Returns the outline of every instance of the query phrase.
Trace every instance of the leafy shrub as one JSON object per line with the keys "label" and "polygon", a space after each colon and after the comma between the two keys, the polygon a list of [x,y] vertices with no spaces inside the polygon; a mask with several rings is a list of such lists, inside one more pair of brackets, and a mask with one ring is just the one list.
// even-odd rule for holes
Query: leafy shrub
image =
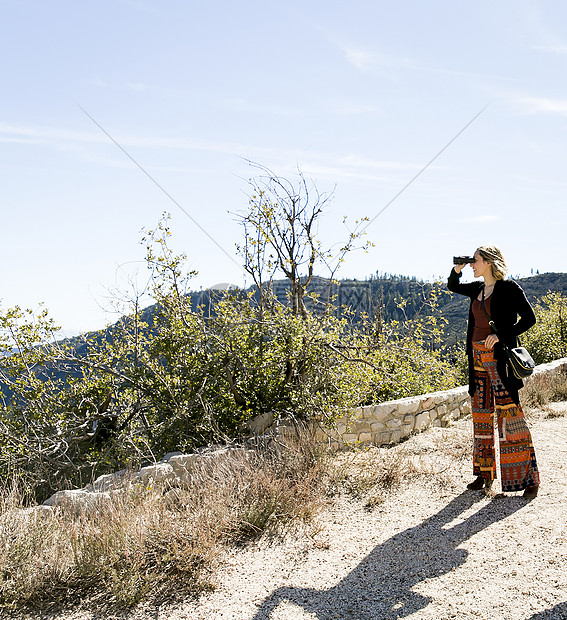
{"label": "leafy shrub", "polygon": [[546,294],[534,307],[537,320],[536,325],[521,336],[521,342],[530,352],[536,364],[546,363],[567,356],[567,297],[557,292]]}
{"label": "leafy shrub", "polygon": [[[329,422],[360,404],[402,397],[455,386],[456,369],[440,355],[440,317],[435,315],[381,325],[367,321],[363,327],[349,321],[348,310],[338,311],[330,299],[324,304],[296,281],[296,299],[282,305],[257,273],[258,290],[256,295],[231,290],[217,297],[212,308],[192,309],[188,291],[192,274],[184,268],[185,256],[175,254],[169,249],[167,220],[162,220],[156,229],[146,234],[146,261],[151,273],[150,293],[156,303],[151,310],[141,310],[138,297],[131,300],[131,312],[106,331],[87,335],[78,341],[55,342],[56,328],[45,312],[36,317],[15,307],[0,314],[3,339],[0,369],[7,396],[0,411],[0,476],[18,475],[32,498],[41,500],[59,488],[83,486],[101,474],[154,461],[170,451],[191,451],[200,446],[238,438],[248,420],[260,414],[304,420],[315,418]],[[436,286],[422,302],[435,305]],[[400,311],[404,312],[404,300],[399,301]]]}

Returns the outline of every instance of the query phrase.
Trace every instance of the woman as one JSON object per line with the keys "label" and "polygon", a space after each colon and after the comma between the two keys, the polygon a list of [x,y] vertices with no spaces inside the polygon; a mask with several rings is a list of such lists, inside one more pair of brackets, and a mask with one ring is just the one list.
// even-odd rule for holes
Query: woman
{"label": "woman", "polygon": [[[474,433],[473,472],[477,478],[467,487],[474,490],[490,489],[496,476],[496,467],[494,437],[494,414],[496,410],[499,435],[502,492],[525,490],[523,496],[528,499],[536,498],[539,487],[539,475],[532,441],[519,400],[519,390],[523,385],[522,380],[516,378],[508,368],[502,346],[502,342],[511,348],[517,346],[517,336],[532,327],[536,321],[534,313],[521,287],[514,280],[504,280],[507,270],[501,251],[495,246],[481,246],[476,251],[471,264],[475,278],[482,278],[484,282],[460,283],[461,272],[466,263],[454,265],[448,280],[448,290],[471,298],[469,313],[466,347],[469,364],[469,392],[471,396]],[[492,332],[488,316],[494,323],[497,334]]]}

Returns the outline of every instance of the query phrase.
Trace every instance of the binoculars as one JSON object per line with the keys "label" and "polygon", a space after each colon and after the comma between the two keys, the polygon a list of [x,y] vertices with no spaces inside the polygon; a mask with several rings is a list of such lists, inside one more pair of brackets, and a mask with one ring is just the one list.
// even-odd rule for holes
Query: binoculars
{"label": "binoculars", "polygon": [[475,258],[470,256],[454,256],[453,259],[453,263],[454,265],[471,263],[475,262]]}

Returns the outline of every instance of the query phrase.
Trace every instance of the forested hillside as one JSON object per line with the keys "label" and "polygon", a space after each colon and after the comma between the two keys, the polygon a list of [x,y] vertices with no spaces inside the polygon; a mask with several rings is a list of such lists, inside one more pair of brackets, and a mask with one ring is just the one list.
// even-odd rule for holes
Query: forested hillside
{"label": "forested hillside", "polygon": [[[445,344],[451,345],[464,340],[468,310],[468,301],[464,298],[447,291],[446,282],[435,284],[421,281],[413,277],[394,275],[377,275],[365,280],[347,279],[334,282],[321,278],[315,278],[309,290],[317,294],[320,303],[333,299],[337,308],[349,308],[355,321],[365,314],[377,321],[388,322],[393,320],[400,321],[413,318],[419,315],[424,316],[435,312],[441,315],[448,321],[444,329],[445,335]],[[545,273],[517,280],[525,290],[528,299],[533,303],[550,292],[558,292],[567,296],[567,273]],[[192,308],[203,306],[214,314],[214,297],[218,295],[218,291],[201,291],[191,293]],[[281,302],[285,303],[289,288],[286,281],[280,280],[273,282],[274,293]],[[431,294],[435,289],[439,291],[432,306]]]}

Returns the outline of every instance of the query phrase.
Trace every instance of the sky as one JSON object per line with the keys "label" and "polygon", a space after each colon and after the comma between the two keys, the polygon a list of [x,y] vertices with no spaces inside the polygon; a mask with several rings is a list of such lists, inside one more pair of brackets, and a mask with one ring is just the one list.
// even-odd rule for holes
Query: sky
{"label": "sky", "polygon": [[[374,220],[364,231],[373,248],[348,254],[337,277],[363,279],[388,272],[429,280],[447,277],[454,254],[472,253],[482,243],[499,245],[514,276],[567,271],[566,233],[567,229],[567,3],[562,0],[427,0],[352,0],[220,1],[163,0],[0,0],[0,112],[1,262],[0,309],[17,305],[35,310],[45,306],[65,335],[102,328],[127,309],[127,300],[145,290],[148,277],[142,231],[155,228],[164,212],[170,212],[171,249],[187,254],[188,267],[198,272],[190,283],[194,291],[225,282],[249,286],[236,250],[244,232],[236,214],[247,208],[254,161],[293,181],[300,170],[322,192],[334,192],[317,230],[324,247],[338,247],[359,218]],[[418,177],[384,210],[385,206],[419,173]]]}

